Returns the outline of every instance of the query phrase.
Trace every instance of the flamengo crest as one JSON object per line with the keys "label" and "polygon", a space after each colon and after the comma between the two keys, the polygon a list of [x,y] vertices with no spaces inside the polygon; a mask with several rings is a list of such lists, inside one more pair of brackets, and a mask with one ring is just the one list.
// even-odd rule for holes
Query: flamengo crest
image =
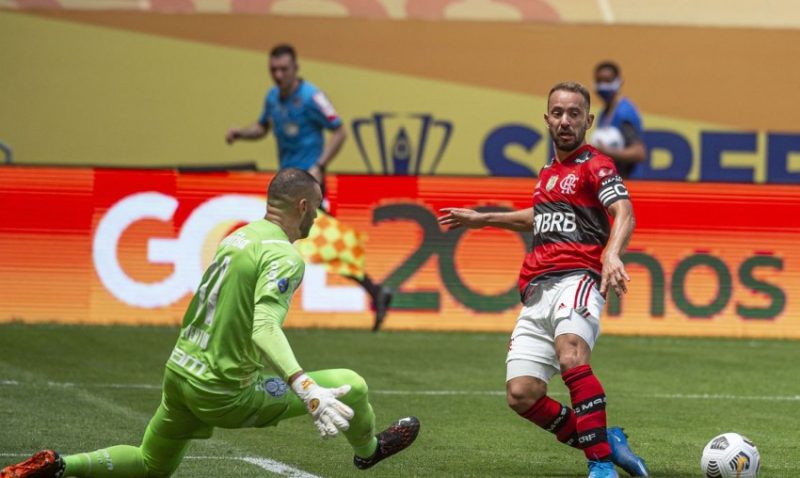
{"label": "flamengo crest", "polygon": [[570,195],[575,193],[575,188],[578,181],[578,177],[575,174],[571,173],[561,180],[560,185],[560,189],[563,194],[570,194]]}

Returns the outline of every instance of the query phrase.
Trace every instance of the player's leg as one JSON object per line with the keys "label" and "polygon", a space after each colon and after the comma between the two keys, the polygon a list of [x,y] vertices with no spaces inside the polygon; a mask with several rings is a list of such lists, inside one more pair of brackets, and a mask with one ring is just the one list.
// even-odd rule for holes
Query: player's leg
{"label": "player's leg", "polygon": [[[368,387],[364,379],[352,370],[344,369],[332,369],[311,372],[307,374],[321,386],[327,388],[334,388],[344,385],[350,385],[351,389],[347,394],[338,399],[353,409],[354,416],[350,421],[349,430],[342,432],[353,448],[356,455],[365,458],[371,456],[376,450],[378,443],[375,435],[375,415],[372,407],[368,399]],[[279,420],[286,419],[307,414],[305,404],[294,394],[290,392],[287,410],[280,416]]]}
{"label": "player's leg", "polygon": [[[381,461],[409,447],[415,440],[419,432],[420,424],[416,417],[405,417],[396,421],[387,428],[378,434],[374,436],[375,418],[373,410],[368,398],[368,387],[363,378],[353,371],[345,369],[335,369],[308,373],[312,378],[323,387],[332,388],[347,384],[351,385],[351,391],[339,399],[353,409],[354,417],[350,422],[350,428],[343,433],[354,450],[354,465],[358,468],[364,470],[372,467]],[[304,412],[305,405],[297,398],[293,396],[295,401],[299,403]]]}
{"label": "player's leg", "polygon": [[527,306],[523,308],[511,337],[507,359],[507,369],[506,380],[508,405],[523,418],[556,435],[558,440],[571,446],[577,446],[577,436],[575,430],[575,415],[571,408],[547,396],[547,384],[552,376],[559,370],[552,335],[548,328],[546,315],[549,308],[540,288],[529,301]]}
{"label": "player's leg", "polygon": [[[374,435],[375,425],[375,416],[368,398],[368,388],[363,378],[353,371],[344,369],[333,369],[308,373],[321,387],[334,388],[344,385],[350,385],[351,391],[338,399],[353,409],[354,416],[350,421],[349,429],[342,433],[354,449],[356,466],[360,463],[370,467],[381,460],[406,448],[413,442],[419,429],[419,422],[413,417],[400,420],[378,435]],[[193,410],[205,422],[219,427],[230,428],[275,426],[281,421],[295,417],[308,415],[305,404],[292,392],[284,381],[277,377],[262,377],[256,384],[243,390],[229,405],[213,410]]]}
{"label": "player's leg", "polygon": [[378,283],[377,285],[371,278],[367,272],[360,276],[346,276],[355,281],[368,293],[371,299],[372,308],[375,314],[372,331],[376,332],[381,328],[391,304],[393,297],[393,292],[390,288]]}
{"label": "player's leg", "polygon": [[[605,391],[589,365],[592,350],[600,332],[599,320],[606,301],[599,292],[597,283],[589,276],[573,276],[564,279],[558,303],[569,305],[555,312],[556,330],[556,346],[563,378],[568,385],[576,412],[580,415],[578,428],[589,434],[584,440],[588,458],[598,452],[592,446],[591,428],[598,429],[600,440],[605,440],[610,448],[612,461],[632,476],[645,477],[650,476],[643,460],[629,448],[626,436],[619,427],[607,428],[607,420],[605,412]],[[605,450],[605,445],[601,443],[600,450]]]}
{"label": "player's leg", "polygon": [[599,333],[599,317],[605,301],[599,293],[596,282],[591,275],[572,275],[559,281],[559,297],[556,302],[564,305],[554,308],[553,321],[555,328],[555,345],[563,380],[569,389],[572,404],[576,417],[576,428],[579,444],[589,462],[590,477],[609,477],[617,476],[612,459],[611,447],[608,439],[606,409],[606,396],[602,385],[590,366],[591,353]]}
{"label": "player's leg", "polygon": [[[362,377],[353,371],[345,369],[336,369],[313,372],[308,374],[323,387],[332,388],[347,384],[351,385],[351,391],[339,399],[353,409],[354,417],[350,422],[350,428],[343,433],[354,450],[354,465],[361,470],[369,469],[381,461],[409,447],[415,440],[419,432],[420,424],[416,417],[404,417],[394,422],[387,428],[378,434],[374,436],[375,420],[374,413],[368,399],[368,386]],[[297,397],[293,396],[292,412],[296,412],[298,402],[301,409],[305,412],[305,406]]]}
{"label": "player's leg", "polygon": [[0,478],[11,478],[37,477],[41,478],[66,476],[84,478],[160,478],[170,476],[179,465],[192,438],[208,438],[213,429],[199,420],[190,412],[183,402],[184,398],[181,388],[183,380],[166,370],[163,385],[162,402],[147,427],[141,446],[118,445],[89,452],[70,455],[62,457],[50,450],[38,453],[27,461],[0,471]]}
{"label": "player's leg", "polygon": [[[368,387],[363,378],[355,372],[345,369],[336,369],[312,372],[308,374],[320,385],[327,388],[334,388],[346,384],[351,385],[351,391],[339,399],[353,409],[354,417],[350,421],[350,428],[343,433],[354,450],[354,465],[358,468],[364,470],[372,467],[381,461],[409,447],[415,441],[421,425],[415,417],[407,417],[399,419],[375,436],[375,416],[368,398]],[[289,407],[281,419],[307,414],[303,402],[292,393]]]}
{"label": "player's leg", "polygon": [[171,476],[180,463],[189,444],[189,439],[180,440],[170,439],[157,436],[148,425],[142,445],[138,447],[123,445],[114,446],[87,453],[81,453],[64,457],[66,467],[64,476],[84,478],[165,478]]}

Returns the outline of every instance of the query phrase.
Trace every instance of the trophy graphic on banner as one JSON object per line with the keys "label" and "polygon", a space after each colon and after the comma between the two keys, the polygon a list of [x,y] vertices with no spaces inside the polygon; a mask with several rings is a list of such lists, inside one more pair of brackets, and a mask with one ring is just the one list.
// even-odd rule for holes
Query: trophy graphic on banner
{"label": "trophy graphic on banner", "polygon": [[352,129],[354,137],[368,173],[392,175],[405,175],[434,174],[445,153],[453,132],[453,123],[446,120],[435,119],[432,114],[424,113],[398,114],[393,113],[374,113],[371,117],[357,118],[352,121]]}

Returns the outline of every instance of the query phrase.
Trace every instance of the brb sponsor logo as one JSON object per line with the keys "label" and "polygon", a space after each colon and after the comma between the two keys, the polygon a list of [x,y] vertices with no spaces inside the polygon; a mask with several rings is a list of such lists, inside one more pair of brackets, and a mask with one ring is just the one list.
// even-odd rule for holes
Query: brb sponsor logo
{"label": "brb sponsor logo", "polygon": [[574,232],[576,228],[575,213],[567,212],[568,213],[556,212],[543,212],[535,215],[535,234],[541,234],[551,232]]}
{"label": "brb sponsor logo", "polygon": [[434,174],[444,155],[453,133],[453,123],[448,120],[437,118],[428,113],[397,114],[393,113],[375,113],[369,117],[353,119],[351,127],[355,141],[368,172],[398,175]]}
{"label": "brb sponsor logo", "polygon": [[110,208],[97,225],[93,241],[93,259],[96,272],[103,285],[117,299],[129,305],[144,308],[153,308],[169,306],[193,291],[201,281],[203,270],[202,251],[205,240],[216,228],[225,223],[250,222],[263,217],[265,209],[264,199],[253,196],[231,194],[214,197],[201,204],[187,217],[177,238],[149,238],[146,248],[147,258],[149,263],[173,265],[174,270],[170,276],[157,282],[141,282],[131,278],[121,266],[117,251],[121,237],[134,223],[144,220],[170,221],[179,205],[179,201],[173,196],[151,191],[134,194],[121,199]]}

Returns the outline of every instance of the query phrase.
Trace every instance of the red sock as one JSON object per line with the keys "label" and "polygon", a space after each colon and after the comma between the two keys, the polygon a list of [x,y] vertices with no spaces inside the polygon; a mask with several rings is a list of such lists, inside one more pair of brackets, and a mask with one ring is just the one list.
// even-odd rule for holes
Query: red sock
{"label": "red sock", "polygon": [[579,447],[583,449],[588,460],[604,460],[609,459],[611,452],[607,437],[607,424],[605,408],[606,404],[606,397],[602,387],[589,365],[582,365],[571,369],[561,375],[570,392],[572,404],[576,417],[576,425]]}
{"label": "red sock", "polygon": [[576,415],[572,409],[554,400],[546,395],[538,400],[525,412],[519,415],[534,423],[547,431],[555,434],[559,441],[573,447],[577,447],[578,443],[576,429]]}

